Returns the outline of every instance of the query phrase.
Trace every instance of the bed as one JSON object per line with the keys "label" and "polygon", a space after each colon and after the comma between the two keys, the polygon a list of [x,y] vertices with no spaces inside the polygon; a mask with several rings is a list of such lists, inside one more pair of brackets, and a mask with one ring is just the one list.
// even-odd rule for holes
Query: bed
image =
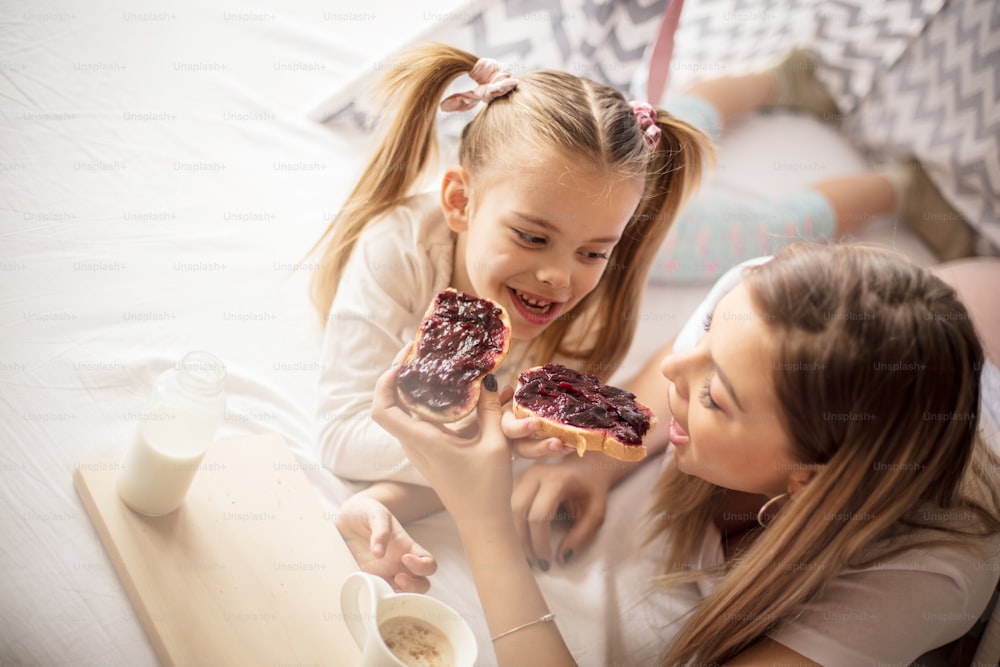
{"label": "bed", "polygon": [[[373,138],[350,122],[330,118],[331,103],[358,95],[358,82],[401,45],[465,24],[485,4],[458,0],[426,0],[417,7],[393,0],[366,3],[364,9],[307,1],[245,4],[186,0],[170,4],[108,0],[87,5],[53,0],[46,3],[3,7],[0,187],[0,327],[0,393],[4,441],[0,454],[0,656],[1,665],[152,665],[157,658],[72,485],[73,468],[85,460],[120,456],[137,426],[137,416],[156,376],[193,348],[215,352],[227,366],[228,411],[219,438],[273,432],[285,437],[328,511],[334,512],[351,488],[321,468],[315,437],[321,325],[307,300],[308,252],[356,178]],[[622,663],[625,654],[612,623],[621,587],[636,586],[652,562],[616,565],[624,549],[636,540],[635,513],[657,468],[651,464],[617,492],[598,544],[565,570],[539,576],[569,644],[581,664]],[[789,113],[754,118],[725,139],[716,180],[727,187],[779,194],[825,174],[844,173],[866,164],[862,154],[821,122]],[[441,562],[430,592],[464,612],[479,637],[484,664],[491,660],[486,628],[449,517],[438,514],[413,525],[414,534]],[[646,295],[639,334],[621,376],[677,331],[709,287],[655,287]],[[918,240],[888,219],[874,221],[856,240],[891,245],[923,264],[933,259]],[[801,146],[826,157],[814,170],[759,169],[759,156],[766,152],[776,164],[802,164]],[[674,612],[690,602],[678,595]]]}

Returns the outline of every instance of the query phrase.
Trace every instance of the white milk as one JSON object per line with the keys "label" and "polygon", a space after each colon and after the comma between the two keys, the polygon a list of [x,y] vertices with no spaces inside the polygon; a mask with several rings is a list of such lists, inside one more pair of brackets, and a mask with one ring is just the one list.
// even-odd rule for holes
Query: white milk
{"label": "white milk", "polygon": [[128,507],[142,514],[157,516],[174,511],[181,505],[225,412],[224,378],[226,374],[224,365],[210,353],[196,351],[189,353],[173,368],[160,375],[155,384],[141,423],[124,457],[118,476],[118,494]]}
{"label": "white milk", "polygon": [[136,512],[149,515],[162,515],[177,509],[182,503],[211,441],[213,426],[200,416],[173,406],[162,406],[145,415],[145,421],[136,432],[136,440],[126,453],[118,479],[118,492],[123,501]]}

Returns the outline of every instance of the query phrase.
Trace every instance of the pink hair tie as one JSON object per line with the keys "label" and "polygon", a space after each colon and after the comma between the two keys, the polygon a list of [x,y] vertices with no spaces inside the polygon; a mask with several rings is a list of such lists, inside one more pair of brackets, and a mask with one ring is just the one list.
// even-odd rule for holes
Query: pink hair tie
{"label": "pink hair tie", "polygon": [[480,58],[468,74],[479,86],[469,91],[454,94],[446,98],[441,102],[440,107],[444,112],[465,111],[471,109],[481,102],[488,103],[511,92],[518,84],[517,79],[510,78],[510,72],[502,70],[500,64],[495,60],[487,58]]}
{"label": "pink hair tie", "polygon": [[629,102],[629,103],[635,115],[637,123],[643,132],[645,141],[647,146],[650,150],[654,150],[658,145],[661,135],[661,130],[656,121],[656,110],[649,103],[634,101]]}

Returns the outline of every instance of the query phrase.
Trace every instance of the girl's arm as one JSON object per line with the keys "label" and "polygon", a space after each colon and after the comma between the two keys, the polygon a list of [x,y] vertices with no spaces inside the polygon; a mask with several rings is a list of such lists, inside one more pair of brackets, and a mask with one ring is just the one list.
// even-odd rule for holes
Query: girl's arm
{"label": "girl's arm", "polygon": [[384,505],[362,491],[350,497],[342,504],[334,518],[336,526],[360,568],[364,571],[381,577],[397,591],[424,593],[431,587],[428,577],[436,571],[437,565],[433,555],[412,539],[400,523]]}
{"label": "girl's arm", "polygon": [[434,489],[419,485],[388,481],[376,482],[359,493],[377,501],[387,508],[398,521],[404,523],[424,517],[445,509]]}

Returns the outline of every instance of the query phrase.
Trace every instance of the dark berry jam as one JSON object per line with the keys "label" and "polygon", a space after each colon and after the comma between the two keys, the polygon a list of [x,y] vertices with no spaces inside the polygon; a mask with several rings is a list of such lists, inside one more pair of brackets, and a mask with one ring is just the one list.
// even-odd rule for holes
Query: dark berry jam
{"label": "dark berry jam", "polygon": [[435,411],[443,411],[451,407],[464,404],[468,400],[470,384],[492,370],[507,341],[509,331],[501,318],[501,309],[491,302],[455,290],[446,290],[436,296],[432,314],[424,319],[419,328],[416,357],[401,368],[397,378],[397,387],[415,402],[426,406]]}
{"label": "dark berry jam", "polygon": [[557,364],[547,364],[522,372],[519,377],[519,388],[515,395],[516,402],[541,417],[572,426],[603,431],[608,435],[626,445],[642,445],[642,439],[650,427],[650,413],[635,402],[635,395],[625,390],[605,384],[596,376],[576,371]]}

